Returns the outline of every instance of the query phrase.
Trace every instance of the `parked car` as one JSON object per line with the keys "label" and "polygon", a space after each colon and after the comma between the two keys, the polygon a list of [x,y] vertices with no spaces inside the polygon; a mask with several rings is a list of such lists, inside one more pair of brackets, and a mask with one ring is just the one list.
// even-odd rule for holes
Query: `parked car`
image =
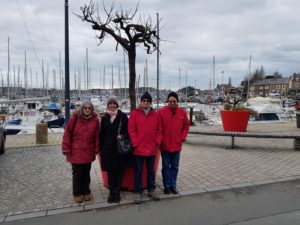
{"label": "parked car", "polygon": [[4,127],[1,125],[0,126],[0,154],[4,154],[5,152],[5,147],[6,135]]}

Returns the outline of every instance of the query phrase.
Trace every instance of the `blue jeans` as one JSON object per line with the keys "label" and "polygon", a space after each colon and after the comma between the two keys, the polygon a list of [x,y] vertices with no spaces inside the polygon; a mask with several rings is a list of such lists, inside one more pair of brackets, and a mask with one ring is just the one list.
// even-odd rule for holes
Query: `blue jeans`
{"label": "blue jeans", "polygon": [[155,160],[155,156],[143,156],[135,155],[134,158],[134,188],[136,193],[142,193],[143,189],[142,184],[142,179],[143,167],[144,161],[146,161],[147,173],[147,190],[150,191],[155,189],[155,172],[154,168]]}
{"label": "blue jeans", "polygon": [[180,151],[176,152],[173,152],[161,151],[162,163],[162,171],[163,183],[165,188],[176,188],[177,177],[179,168],[180,155]]}

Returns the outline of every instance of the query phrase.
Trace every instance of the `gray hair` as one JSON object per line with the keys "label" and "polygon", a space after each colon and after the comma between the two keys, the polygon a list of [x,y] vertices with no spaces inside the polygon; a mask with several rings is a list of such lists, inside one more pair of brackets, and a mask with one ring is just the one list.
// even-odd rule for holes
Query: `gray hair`
{"label": "gray hair", "polygon": [[79,113],[81,116],[84,115],[83,110],[84,106],[87,105],[91,106],[91,113],[95,112],[94,111],[94,104],[93,106],[92,102],[88,101],[83,102],[80,106],[79,111]]}

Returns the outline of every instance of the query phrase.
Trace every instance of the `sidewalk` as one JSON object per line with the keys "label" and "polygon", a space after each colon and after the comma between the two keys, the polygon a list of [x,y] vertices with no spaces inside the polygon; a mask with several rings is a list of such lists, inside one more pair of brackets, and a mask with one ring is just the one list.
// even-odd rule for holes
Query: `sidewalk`
{"label": "sidewalk", "polygon": [[[157,174],[157,185],[162,197],[166,198],[250,186],[296,179],[300,179],[300,152],[293,149],[293,139],[280,140],[270,139],[236,138],[237,148],[233,150],[229,149],[230,143],[230,137],[198,136],[193,135],[188,137],[187,141],[184,145],[181,157],[180,171],[178,177],[178,182],[179,195],[164,195],[160,167]],[[98,208],[119,206],[116,204],[106,204],[108,190],[103,186],[98,160],[93,163],[91,174],[91,187],[94,200],[88,203],[74,204],[72,197],[72,180],[70,164],[66,162],[60,150],[60,145],[55,146],[12,148],[7,149],[6,153],[0,157],[0,222],[51,215],[60,213],[82,211]],[[261,131],[268,130],[290,132],[297,132],[294,123],[250,125],[248,129]],[[121,204],[128,204],[133,202],[134,193],[123,191]],[[194,127],[191,129],[220,129],[220,127]],[[149,199],[144,195],[144,201]]]}

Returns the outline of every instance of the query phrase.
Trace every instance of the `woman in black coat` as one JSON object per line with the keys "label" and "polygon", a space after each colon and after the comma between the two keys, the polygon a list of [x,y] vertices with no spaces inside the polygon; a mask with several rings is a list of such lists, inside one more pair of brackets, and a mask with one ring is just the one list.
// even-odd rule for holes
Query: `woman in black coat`
{"label": "woman in black coat", "polygon": [[117,143],[118,129],[121,121],[121,126],[120,135],[128,137],[128,129],[127,131],[128,120],[127,115],[118,109],[118,103],[116,97],[110,97],[107,101],[107,106],[108,110],[102,118],[101,120],[100,141],[100,145],[101,167],[103,171],[107,171],[108,179],[109,191],[109,195],[107,201],[109,203],[116,203],[120,202],[120,193],[124,172],[127,168],[131,167],[132,163],[132,155],[119,155],[118,152]]}

